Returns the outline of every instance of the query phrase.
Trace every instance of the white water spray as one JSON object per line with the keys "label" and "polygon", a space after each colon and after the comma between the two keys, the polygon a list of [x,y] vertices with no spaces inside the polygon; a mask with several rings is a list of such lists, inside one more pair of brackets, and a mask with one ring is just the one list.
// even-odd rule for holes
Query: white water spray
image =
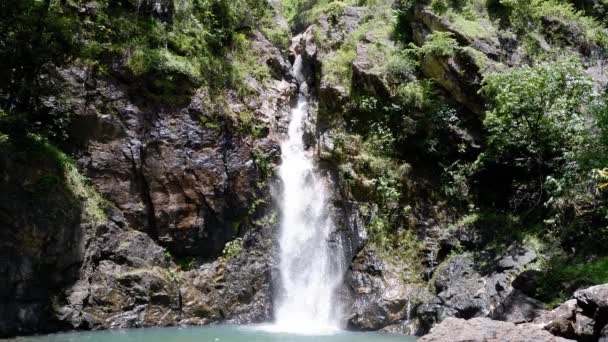
{"label": "white water spray", "polygon": [[[288,132],[288,138],[282,145],[282,162],[279,173],[283,186],[281,234],[279,238],[280,250],[280,271],[281,287],[275,305],[276,324],[273,329],[285,332],[312,334],[322,334],[334,332],[340,329],[341,311],[335,292],[342,282],[341,251],[340,247],[330,248],[330,235],[333,229],[333,222],[326,209],[327,188],[324,180],[315,170],[312,151],[307,151],[303,138],[305,121],[308,110],[308,102],[306,96],[301,92],[297,107],[292,110]],[[302,90],[306,86],[302,71],[302,59],[297,55],[293,70]]]}

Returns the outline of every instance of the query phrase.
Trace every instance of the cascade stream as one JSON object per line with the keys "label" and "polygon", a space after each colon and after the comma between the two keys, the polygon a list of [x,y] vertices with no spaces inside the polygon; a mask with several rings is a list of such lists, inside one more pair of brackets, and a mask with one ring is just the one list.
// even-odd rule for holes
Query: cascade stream
{"label": "cascade stream", "polygon": [[309,102],[306,90],[308,86],[302,73],[302,58],[298,54],[293,65],[293,72],[300,86],[298,103],[291,113],[287,139],[282,143],[282,162],[279,173],[284,188],[281,200],[282,219],[279,239],[280,255],[280,290],[275,301],[275,329],[286,332],[318,333],[322,334],[340,330],[341,316],[340,304],[336,297],[336,292],[342,281],[341,251],[339,246],[330,247],[330,236],[334,228],[332,219],[327,210],[328,189],[325,181],[315,168],[313,148],[307,149],[303,138],[308,112]]}

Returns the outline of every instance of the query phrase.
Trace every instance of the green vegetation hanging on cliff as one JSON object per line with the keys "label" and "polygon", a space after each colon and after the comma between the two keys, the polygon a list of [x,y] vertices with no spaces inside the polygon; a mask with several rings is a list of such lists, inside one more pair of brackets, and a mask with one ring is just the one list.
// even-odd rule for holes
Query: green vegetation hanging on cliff
{"label": "green vegetation hanging on cliff", "polygon": [[69,119],[70,112],[47,113],[42,100],[46,94],[62,102],[61,85],[49,80],[48,74],[55,68],[79,61],[95,69],[98,74],[126,79],[140,87],[138,94],[159,105],[171,105],[186,101],[196,87],[206,86],[211,90],[224,88],[243,89],[250,70],[254,69],[253,78],[267,78],[268,70],[260,69],[258,63],[250,58],[252,49],[247,36],[254,28],[267,32],[274,41],[287,41],[289,33],[273,27],[273,9],[263,0],[231,1],[224,0],[166,1],[105,0],[88,3],[81,1],[66,1],[11,0],[0,3],[0,10],[3,14],[0,24],[1,43],[0,54],[3,64],[0,68],[0,75],[7,83],[0,90],[0,107],[6,114],[1,120],[0,129],[14,133],[37,132],[55,139],[65,139],[65,129]]}
{"label": "green vegetation hanging on cliff", "polygon": [[[566,277],[583,272],[583,263],[589,261],[601,269],[608,224],[608,203],[596,170],[606,168],[606,91],[601,70],[606,54],[608,31],[594,9],[587,8],[576,2],[545,0],[523,1],[497,0],[427,0],[373,1],[284,1],[282,5],[294,28],[315,24],[313,31],[320,53],[320,120],[333,139],[330,151],[321,151],[324,159],[334,162],[346,191],[356,201],[363,202],[372,242],[391,255],[406,255],[411,263],[401,262],[409,270],[417,262],[432,266],[446,254],[487,249],[499,253],[515,242],[532,245],[529,241],[543,241],[537,246],[543,259],[538,271],[550,276],[552,260],[563,260],[572,271]],[[575,289],[562,285],[540,297],[547,301]],[[324,106],[323,97],[336,98],[342,103]],[[599,280],[602,273],[593,271],[600,276],[588,277],[585,286]]]}

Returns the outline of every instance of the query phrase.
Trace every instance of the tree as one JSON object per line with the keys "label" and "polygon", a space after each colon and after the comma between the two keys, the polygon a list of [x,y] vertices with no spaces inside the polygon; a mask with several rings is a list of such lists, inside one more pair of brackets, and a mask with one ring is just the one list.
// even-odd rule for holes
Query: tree
{"label": "tree", "polygon": [[486,114],[484,124],[489,134],[488,143],[490,151],[497,157],[508,158],[529,157],[540,163],[564,156],[564,154],[572,151],[588,137],[588,125],[585,118],[586,111],[592,99],[592,81],[585,75],[579,61],[568,59],[552,63],[543,63],[533,67],[526,66],[503,73],[490,75],[483,81],[482,93],[491,100],[491,108]]}

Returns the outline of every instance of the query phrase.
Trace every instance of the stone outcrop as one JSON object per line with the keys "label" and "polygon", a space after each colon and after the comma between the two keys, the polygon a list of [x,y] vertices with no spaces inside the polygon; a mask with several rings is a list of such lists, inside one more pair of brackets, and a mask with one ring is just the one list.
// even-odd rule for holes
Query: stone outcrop
{"label": "stone outcrop", "polygon": [[403,281],[403,270],[400,266],[394,265],[378,256],[378,252],[368,245],[358,254],[354,261],[347,280],[352,292],[353,301],[351,305],[349,321],[349,327],[359,330],[377,330],[384,329],[391,332],[413,334],[418,334],[418,322],[414,318],[413,309],[423,301],[433,296],[420,284],[408,284]]}
{"label": "stone outcrop", "polygon": [[608,340],[607,330],[608,324],[608,285],[598,285],[586,289],[582,289],[575,292],[574,298],[564,303],[553,310],[544,313],[533,321],[534,323],[551,332],[552,334],[582,341],[603,341]]}
{"label": "stone outcrop", "polygon": [[519,323],[532,321],[544,309],[544,305],[513,288],[511,284],[516,275],[523,271],[525,266],[536,259],[536,252],[525,247],[513,246],[502,257],[492,260],[490,266],[486,269],[482,269],[478,266],[482,263],[469,254],[459,255],[451,258],[436,270],[434,286],[437,294],[434,298],[417,307],[416,313],[427,331],[434,325],[441,322],[449,317],[468,319],[475,317],[487,317]]}
{"label": "stone outcrop", "polygon": [[[260,62],[268,65],[273,77],[262,83],[251,78],[246,80],[251,91],[247,96],[239,96],[230,90],[212,96],[206,89],[197,90],[186,100],[163,106],[133,92],[134,84],[117,64],[115,73],[101,76],[92,69],[77,63],[55,71],[50,75],[63,85],[63,95],[72,114],[70,147],[80,171],[90,179],[92,188],[105,200],[103,222],[90,222],[82,209],[83,198],[62,187],[65,180],[53,178],[64,173],[55,165],[25,158],[18,153],[0,156],[0,189],[3,195],[0,200],[2,248],[0,252],[0,269],[9,281],[0,283],[0,336],[50,332],[65,329],[103,329],[221,322],[246,323],[269,320],[271,316],[273,245],[277,218],[271,193],[276,187],[273,170],[280,160],[279,142],[285,129],[296,89],[288,60],[257,31],[251,34],[252,43],[261,51]],[[225,257],[223,251],[229,241],[235,241],[242,253]],[[58,102],[49,99],[42,102],[51,110]]]}
{"label": "stone outcrop", "polygon": [[567,339],[551,335],[550,333],[530,324],[516,325],[512,323],[497,321],[486,318],[475,318],[468,320],[456,318],[448,318],[444,322],[432,329],[430,333],[418,340],[421,342],[491,342],[498,341],[521,342],[561,342],[572,341]]}
{"label": "stone outcrop", "polygon": [[83,237],[94,225],[82,221],[84,214],[78,196],[64,186],[66,181],[64,171],[61,166],[42,150],[31,147],[29,152],[19,153],[4,146],[0,148],[0,290],[0,337],[21,332],[50,332],[63,325],[53,314],[53,307],[56,296],[60,296],[62,289],[79,279],[79,264],[83,257],[85,246],[82,242]]}

